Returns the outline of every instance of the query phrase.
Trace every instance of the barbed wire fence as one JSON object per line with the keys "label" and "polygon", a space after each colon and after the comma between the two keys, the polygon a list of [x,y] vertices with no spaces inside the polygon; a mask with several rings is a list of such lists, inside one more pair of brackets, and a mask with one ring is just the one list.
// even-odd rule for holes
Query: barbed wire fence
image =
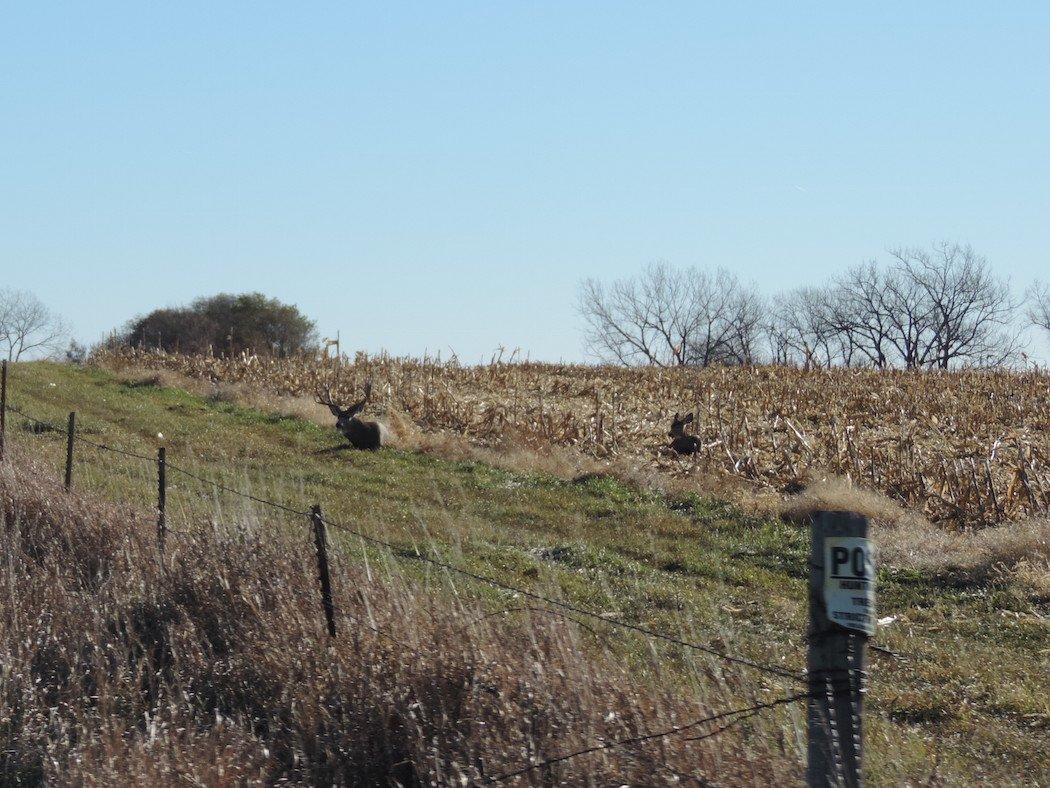
{"label": "barbed wire fence", "polygon": [[[397,560],[419,562],[541,605],[527,609],[560,617],[595,632],[579,619],[585,619],[688,650],[699,652],[721,661],[804,686],[806,690],[742,708],[724,711],[666,729],[601,743],[529,763],[497,775],[483,778],[483,783],[500,783],[586,754],[683,734],[717,722],[719,726],[684,740],[697,741],[712,738],[768,710],[806,700],[808,707],[808,785],[859,785],[861,781],[862,741],[862,700],[867,691],[867,635],[838,626],[829,619],[820,592],[824,582],[824,537],[846,535],[850,538],[867,538],[867,518],[847,514],[849,525],[843,526],[842,513],[825,513],[814,517],[810,572],[810,628],[805,637],[809,647],[807,672],[799,672],[734,654],[708,643],[697,642],[622,620],[452,564],[417,547],[410,550],[323,514],[319,503],[305,509],[265,498],[201,475],[169,459],[163,446],[152,456],[86,438],[76,428],[76,412],[71,412],[65,426],[38,418],[8,402],[8,364],[4,360],[0,388],[0,462],[6,459],[6,415],[10,412],[26,420],[33,434],[66,433],[65,488],[71,490],[76,444],[157,467],[157,539],[162,553],[169,530],[166,518],[167,474],[172,472],[281,513],[308,519],[313,529],[322,609],[329,638],[337,637],[336,613],[328,556],[328,528],[356,537],[363,543],[382,548]],[[384,638],[389,634],[368,624],[368,628]],[[402,646],[402,642],[390,635],[391,641]]]}

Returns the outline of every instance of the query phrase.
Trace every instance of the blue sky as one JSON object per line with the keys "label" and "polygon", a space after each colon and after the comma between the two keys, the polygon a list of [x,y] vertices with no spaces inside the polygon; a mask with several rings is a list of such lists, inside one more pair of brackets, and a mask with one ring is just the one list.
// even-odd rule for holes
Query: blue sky
{"label": "blue sky", "polygon": [[220,291],[258,290],[299,305],[326,334],[341,330],[345,347],[413,354],[453,347],[465,361],[487,356],[500,343],[545,359],[581,358],[581,331],[573,307],[580,278],[628,275],[653,260],[729,268],[768,292],[814,282],[892,247],[947,239],[970,243],[1020,288],[1050,271],[1050,7],[1044,3],[719,4],[681,3],[41,3],[7,5],[0,26],[0,285],[33,290],[69,320],[81,340],[92,341],[137,313]]}

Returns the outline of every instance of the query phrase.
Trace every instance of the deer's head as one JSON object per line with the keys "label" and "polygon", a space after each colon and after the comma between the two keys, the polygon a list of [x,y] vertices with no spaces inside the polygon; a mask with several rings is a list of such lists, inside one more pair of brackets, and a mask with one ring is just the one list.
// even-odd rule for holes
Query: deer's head
{"label": "deer's head", "polygon": [[677,437],[685,435],[685,426],[693,421],[694,414],[690,413],[683,417],[677,412],[674,416],[670,430],[668,434],[671,437]]}
{"label": "deer's head", "polygon": [[328,406],[330,410],[337,420],[336,427],[346,435],[353,421],[359,421],[358,415],[368,403],[371,393],[371,380],[365,384],[363,391],[364,395],[362,399],[344,408],[341,404],[334,401],[331,394],[330,387],[327,386],[317,392],[316,401],[320,404]]}

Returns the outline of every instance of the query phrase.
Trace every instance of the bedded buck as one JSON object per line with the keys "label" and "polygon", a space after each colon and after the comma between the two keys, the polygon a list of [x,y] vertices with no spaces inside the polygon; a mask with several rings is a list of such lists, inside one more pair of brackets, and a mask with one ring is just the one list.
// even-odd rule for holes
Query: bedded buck
{"label": "bedded buck", "polygon": [[690,413],[683,417],[676,411],[670,430],[668,434],[672,438],[671,447],[677,454],[694,454],[698,451],[700,443],[699,438],[694,435],[689,435],[685,433],[685,426],[693,421],[694,414]]}
{"label": "bedded buck", "polygon": [[375,421],[364,421],[357,416],[368,403],[371,393],[371,380],[364,385],[364,398],[344,409],[332,400],[330,389],[326,387],[317,393],[317,403],[328,406],[337,419],[336,426],[354,448],[366,450],[375,450],[381,448],[385,436],[383,426]]}

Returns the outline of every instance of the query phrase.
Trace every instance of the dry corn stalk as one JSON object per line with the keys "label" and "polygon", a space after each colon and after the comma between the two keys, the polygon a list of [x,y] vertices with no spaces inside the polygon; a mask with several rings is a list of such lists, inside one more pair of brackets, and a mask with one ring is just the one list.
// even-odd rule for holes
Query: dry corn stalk
{"label": "dry corn stalk", "polygon": [[[511,438],[524,446],[567,445],[595,458],[626,457],[642,459],[669,476],[723,471],[776,489],[814,473],[835,473],[876,489],[939,520],[972,527],[1046,514],[1050,508],[1050,376],[1042,372],[814,370],[768,367],[746,368],[666,369],[493,362],[472,367],[449,361],[358,354],[352,365],[310,357],[288,358],[188,356],[127,349],[103,355],[104,363],[165,369],[216,382],[245,384],[277,394],[308,395],[320,384],[331,385],[335,397],[349,397],[364,379],[373,379],[376,405],[400,408],[425,430],[458,432],[479,445],[497,445]],[[695,428],[703,446],[695,461],[684,462],[665,451],[670,413],[695,409]]]}

